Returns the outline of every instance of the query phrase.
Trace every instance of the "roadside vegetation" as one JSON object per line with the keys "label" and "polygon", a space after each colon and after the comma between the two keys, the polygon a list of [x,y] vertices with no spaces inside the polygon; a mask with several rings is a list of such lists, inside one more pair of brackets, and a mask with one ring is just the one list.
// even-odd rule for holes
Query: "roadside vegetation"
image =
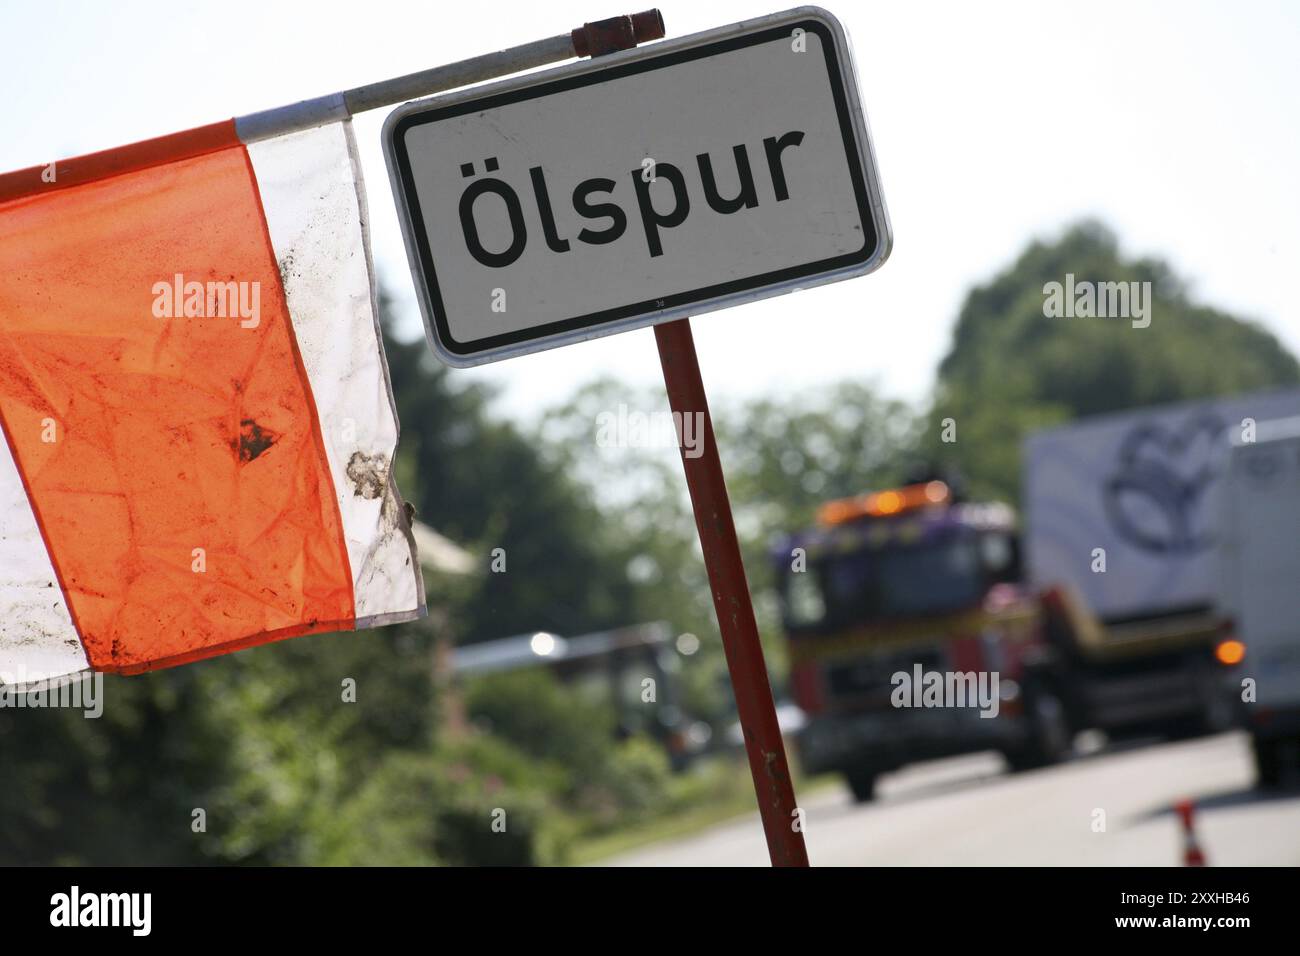
{"label": "roadside vegetation", "polygon": [[[487,388],[459,385],[420,342],[388,337],[387,352],[403,432],[395,476],[418,517],[481,559],[482,573],[428,576],[430,619],[378,630],[289,641],[174,670],[105,681],[104,717],[92,721],[70,711],[0,709],[0,864],[556,864],[589,861],[654,837],[672,836],[754,807],[744,756],[726,741],[735,716],[676,450],[599,447],[594,438],[595,416],[622,404],[647,412],[661,411],[665,398],[599,379],[526,428],[498,417]],[[766,549],[773,535],[809,522],[818,502],[902,479],[916,468],[938,464],[961,470],[973,494],[1016,502],[1019,440],[1033,429],[1091,413],[1300,383],[1298,362],[1262,326],[1196,303],[1184,282],[1159,260],[1127,258],[1103,226],[1084,222],[1051,241],[1034,242],[1011,265],[968,294],[926,407],[911,408],[884,395],[867,379],[832,383],[792,399],[762,399],[713,409],[777,696],[783,693],[784,664]],[[708,731],[704,757],[676,773],[662,744],[622,729],[608,699],[562,685],[548,670],[532,669],[449,683],[437,675],[438,642],[461,645],[541,630],[568,636],[656,619],[699,637],[699,650],[681,660],[681,708]],[[1154,291],[1153,322],[1141,330],[1116,321],[1044,318],[1043,285],[1068,273],[1089,279],[1150,281]],[[507,573],[486,571],[493,548],[505,549]],[[943,419],[957,421],[958,442],[940,441]],[[355,703],[342,699],[347,680],[355,681]]]}

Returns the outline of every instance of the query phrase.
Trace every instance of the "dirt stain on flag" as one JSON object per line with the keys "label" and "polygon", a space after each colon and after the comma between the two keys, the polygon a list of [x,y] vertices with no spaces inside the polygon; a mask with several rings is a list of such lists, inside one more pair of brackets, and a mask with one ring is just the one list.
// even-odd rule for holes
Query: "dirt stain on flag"
{"label": "dirt stain on flag", "polygon": [[376,499],[382,497],[387,489],[389,462],[384,455],[367,455],[360,451],[352,453],[347,465],[346,474],[353,487],[354,495],[365,499]]}
{"label": "dirt stain on flag", "polygon": [[253,461],[274,444],[278,440],[279,435],[263,427],[253,419],[242,419],[240,435],[237,441],[232,442],[232,448],[237,452],[240,463],[247,463]]}

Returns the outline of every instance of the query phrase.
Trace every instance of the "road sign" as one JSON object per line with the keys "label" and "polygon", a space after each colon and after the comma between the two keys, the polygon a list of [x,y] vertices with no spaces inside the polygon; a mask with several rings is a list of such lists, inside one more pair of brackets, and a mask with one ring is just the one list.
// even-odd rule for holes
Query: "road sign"
{"label": "road sign", "polygon": [[449,365],[469,366],[666,321],[869,272],[885,261],[890,233],[846,37],[833,15],[808,7],[401,107],[384,124],[384,147],[421,306],[434,351]]}

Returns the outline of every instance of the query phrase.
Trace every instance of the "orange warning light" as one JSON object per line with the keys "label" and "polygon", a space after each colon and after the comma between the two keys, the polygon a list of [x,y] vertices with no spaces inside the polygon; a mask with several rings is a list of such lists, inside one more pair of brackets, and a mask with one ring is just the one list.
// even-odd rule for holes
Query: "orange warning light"
{"label": "orange warning light", "polygon": [[890,516],[930,505],[944,504],[950,502],[950,491],[946,483],[936,480],[828,502],[819,507],[817,514],[817,521],[824,526],[833,526],[866,517],[881,517]]}
{"label": "orange warning light", "polygon": [[1244,659],[1246,648],[1243,642],[1233,639],[1220,642],[1215,649],[1215,654],[1218,661],[1225,665],[1234,665],[1239,663]]}

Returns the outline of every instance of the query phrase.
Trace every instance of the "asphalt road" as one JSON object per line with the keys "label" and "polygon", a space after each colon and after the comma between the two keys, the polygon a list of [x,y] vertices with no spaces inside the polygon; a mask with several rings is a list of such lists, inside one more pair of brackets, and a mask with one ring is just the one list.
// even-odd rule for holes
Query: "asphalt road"
{"label": "asphalt road", "polygon": [[[804,802],[806,839],[813,865],[870,865],[1179,865],[1182,861],[1182,832],[1172,805],[1184,797],[1196,801],[1196,831],[1209,865],[1300,865],[1300,789],[1272,794],[1255,790],[1247,736],[1234,733],[1190,741],[1101,752],[1048,769],[1015,775],[1006,774],[997,755],[976,755],[920,765],[880,778],[876,802],[856,806],[842,787],[816,792]],[[768,864],[757,813],[685,839],[656,844],[607,861],[611,865],[654,866],[726,866]],[[1098,809],[1104,812],[1104,831],[1094,832]]]}

